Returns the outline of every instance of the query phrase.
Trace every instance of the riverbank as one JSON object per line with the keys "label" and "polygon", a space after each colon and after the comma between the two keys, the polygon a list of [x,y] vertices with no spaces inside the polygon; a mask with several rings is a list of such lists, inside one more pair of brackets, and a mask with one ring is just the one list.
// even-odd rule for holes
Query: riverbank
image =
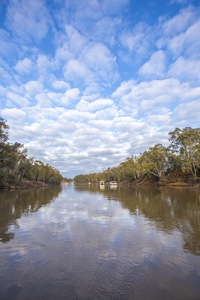
{"label": "riverbank", "polygon": [[[200,189],[200,178],[190,178],[187,180],[182,179],[184,178],[175,179],[166,177],[159,180],[156,178],[144,178],[139,180],[129,181],[116,181],[116,187],[124,187],[128,186],[137,187],[162,187],[162,186],[178,188],[187,188]],[[86,182],[75,182],[75,185],[82,186],[88,186],[88,185],[104,187],[106,186],[110,186],[110,181],[106,182],[102,185],[97,182],[90,183]]]}
{"label": "riverbank", "polygon": [[9,183],[4,186],[0,187],[1,190],[17,190],[15,189],[21,190],[35,188],[39,188],[46,187],[49,185],[44,182],[40,181],[34,181],[24,180],[18,183]]}
{"label": "riverbank", "polygon": [[131,185],[142,186],[159,186],[178,187],[185,187],[196,188],[200,189],[200,177],[196,177],[196,178],[193,177],[189,174],[183,174],[178,172],[176,173],[170,174],[170,176],[166,176],[158,180],[159,179],[155,177],[147,178],[147,177],[137,181],[133,181]]}
{"label": "riverbank", "polygon": [[195,178],[197,179],[189,180],[188,182],[178,181],[173,181],[169,180],[169,181],[162,180],[158,182],[158,185],[161,186],[178,187],[185,187],[196,188],[200,189],[200,178]]}

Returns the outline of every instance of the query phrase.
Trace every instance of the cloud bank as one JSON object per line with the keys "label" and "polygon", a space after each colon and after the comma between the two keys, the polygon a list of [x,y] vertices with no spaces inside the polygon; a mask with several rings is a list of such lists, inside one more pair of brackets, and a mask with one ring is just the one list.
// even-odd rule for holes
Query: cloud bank
{"label": "cloud bank", "polygon": [[199,19],[200,11],[198,1],[168,1],[161,5],[154,0],[152,5],[147,1],[146,6],[126,0],[118,0],[113,3],[105,0],[69,1],[52,1],[48,3],[42,0],[13,0],[0,2],[1,21],[0,34],[0,115],[8,121],[11,141],[19,141],[27,148],[30,156],[48,163],[61,171],[64,176],[71,177],[78,174],[101,171],[109,167],[116,166],[128,156],[138,154],[158,142],[168,145],[168,132],[177,127],[199,127],[200,99],[200,23]]}

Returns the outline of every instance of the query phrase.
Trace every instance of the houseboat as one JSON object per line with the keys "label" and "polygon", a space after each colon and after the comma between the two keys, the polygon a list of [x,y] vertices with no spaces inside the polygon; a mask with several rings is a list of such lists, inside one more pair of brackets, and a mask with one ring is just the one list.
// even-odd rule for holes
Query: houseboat
{"label": "houseboat", "polygon": [[117,182],[115,181],[110,181],[110,186],[117,186]]}

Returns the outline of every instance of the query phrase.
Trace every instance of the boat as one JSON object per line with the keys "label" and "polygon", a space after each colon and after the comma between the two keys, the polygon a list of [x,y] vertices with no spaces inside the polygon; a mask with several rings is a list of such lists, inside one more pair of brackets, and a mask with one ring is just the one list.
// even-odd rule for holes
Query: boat
{"label": "boat", "polygon": [[117,186],[117,182],[115,181],[110,181],[110,186]]}
{"label": "boat", "polygon": [[99,184],[101,185],[105,185],[105,181],[100,181]]}

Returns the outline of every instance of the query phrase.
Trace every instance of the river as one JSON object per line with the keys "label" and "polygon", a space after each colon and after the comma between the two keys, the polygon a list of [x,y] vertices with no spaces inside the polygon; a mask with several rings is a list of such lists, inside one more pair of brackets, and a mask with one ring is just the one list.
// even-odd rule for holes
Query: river
{"label": "river", "polygon": [[87,300],[100,299],[104,300],[109,299],[129,300],[140,299],[154,300],[175,299],[200,299],[200,191],[196,190],[163,188],[159,189],[118,187],[77,187],[73,185],[61,187],[53,187],[36,190],[24,191],[0,191],[0,299],[37,300],[82,299]]}

